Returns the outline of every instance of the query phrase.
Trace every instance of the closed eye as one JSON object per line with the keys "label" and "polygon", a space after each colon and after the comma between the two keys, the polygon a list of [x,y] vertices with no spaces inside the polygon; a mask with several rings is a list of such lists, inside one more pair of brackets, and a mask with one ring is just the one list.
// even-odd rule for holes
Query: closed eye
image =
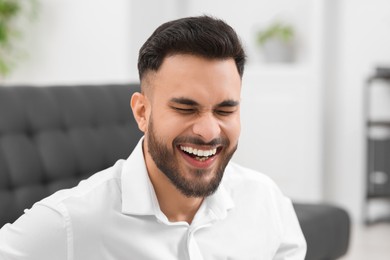
{"label": "closed eye", "polygon": [[185,114],[191,114],[196,112],[196,109],[192,108],[186,108],[171,106],[172,109],[180,113]]}
{"label": "closed eye", "polygon": [[230,100],[225,100],[216,106],[214,112],[215,113],[221,116],[228,116],[234,114],[237,110],[238,112],[239,102],[240,101]]}
{"label": "closed eye", "polygon": [[236,110],[216,110],[215,113],[222,116],[228,116],[234,113]]}

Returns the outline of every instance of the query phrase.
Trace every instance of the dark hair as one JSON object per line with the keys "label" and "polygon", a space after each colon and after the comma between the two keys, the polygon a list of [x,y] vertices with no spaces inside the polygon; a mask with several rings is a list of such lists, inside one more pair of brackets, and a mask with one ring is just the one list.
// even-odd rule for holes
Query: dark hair
{"label": "dark hair", "polygon": [[165,57],[174,54],[190,54],[212,59],[223,59],[232,58],[234,59],[240,76],[242,77],[243,73],[246,56],[240,41],[234,29],[223,21],[209,16],[200,16],[198,17],[191,17],[174,20],[163,24],[157,28],[144,44],[139,51],[138,66],[140,80],[142,80],[145,73],[150,70],[157,71],[160,67]]}

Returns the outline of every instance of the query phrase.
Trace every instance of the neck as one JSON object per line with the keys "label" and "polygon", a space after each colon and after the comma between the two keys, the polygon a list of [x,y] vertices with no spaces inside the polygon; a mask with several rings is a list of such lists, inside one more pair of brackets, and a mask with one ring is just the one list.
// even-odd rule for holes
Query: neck
{"label": "neck", "polygon": [[149,176],[153,185],[159,204],[161,210],[167,217],[169,221],[173,222],[184,221],[190,224],[191,223],[203,200],[203,198],[199,198],[187,197],[180,192],[170,181],[164,174],[157,169],[156,171],[149,171]]}
{"label": "neck", "polygon": [[161,210],[167,217],[169,221],[173,222],[184,221],[191,224],[194,217],[196,213],[200,207],[202,203],[204,198],[200,197],[188,197],[182,194],[170,181],[167,176],[158,169],[154,162],[152,158],[144,153],[148,174],[154,188],[159,204]]}
{"label": "neck", "polygon": [[161,211],[166,215],[169,221],[173,222],[184,221],[191,224],[196,213],[200,207],[203,201],[203,198],[189,198],[180,193],[167,179],[169,183],[162,185],[161,179],[153,184],[160,207]]}

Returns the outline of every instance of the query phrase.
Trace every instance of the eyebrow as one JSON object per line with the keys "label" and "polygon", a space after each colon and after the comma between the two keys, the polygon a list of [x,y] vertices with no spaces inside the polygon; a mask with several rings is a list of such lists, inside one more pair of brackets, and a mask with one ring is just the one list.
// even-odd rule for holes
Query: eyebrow
{"label": "eyebrow", "polygon": [[234,107],[239,105],[239,101],[234,100],[230,99],[228,100],[226,100],[218,104],[217,107]]}
{"label": "eyebrow", "polygon": [[170,102],[176,103],[184,105],[195,106],[199,106],[199,105],[196,101],[186,98],[174,98],[170,99]]}
{"label": "eyebrow", "polygon": [[[200,106],[199,103],[191,99],[187,98],[173,98],[169,101],[171,102],[180,104],[184,105],[193,106]],[[230,99],[223,101],[215,106],[217,107],[234,107],[239,105],[239,101],[238,101],[231,99]]]}

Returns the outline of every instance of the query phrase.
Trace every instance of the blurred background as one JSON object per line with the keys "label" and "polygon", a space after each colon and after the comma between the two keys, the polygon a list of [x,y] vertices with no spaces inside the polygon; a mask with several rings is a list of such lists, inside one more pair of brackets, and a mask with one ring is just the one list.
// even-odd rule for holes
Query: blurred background
{"label": "blurred background", "polygon": [[[364,225],[368,221],[390,217],[390,145],[371,141],[388,141],[390,135],[386,119],[390,119],[390,85],[386,68],[390,67],[390,0],[256,0],[212,0],[111,0],[34,0],[33,10],[23,10],[35,14],[27,20],[23,13],[13,22],[18,35],[13,40],[16,47],[14,58],[8,72],[0,76],[0,84],[11,85],[58,85],[138,82],[137,59],[139,48],[156,27],[166,21],[186,16],[208,14],[222,19],[229,23],[239,34],[248,54],[248,63],[244,75],[242,93],[242,131],[239,148],[233,160],[267,174],[278,183],[284,193],[296,201],[307,202],[326,202],[338,205],[348,210],[354,224],[352,249],[348,259],[354,259],[358,247],[373,252],[368,259],[388,259],[390,252],[387,245],[390,238],[389,222],[383,221],[379,224]],[[368,105],[374,105],[380,124],[368,124],[371,120]],[[371,149],[377,154],[389,149],[379,161],[372,157]],[[381,76],[368,81],[376,72],[377,67],[383,67]],[[0,55],[6,55],[0,50]]]}

